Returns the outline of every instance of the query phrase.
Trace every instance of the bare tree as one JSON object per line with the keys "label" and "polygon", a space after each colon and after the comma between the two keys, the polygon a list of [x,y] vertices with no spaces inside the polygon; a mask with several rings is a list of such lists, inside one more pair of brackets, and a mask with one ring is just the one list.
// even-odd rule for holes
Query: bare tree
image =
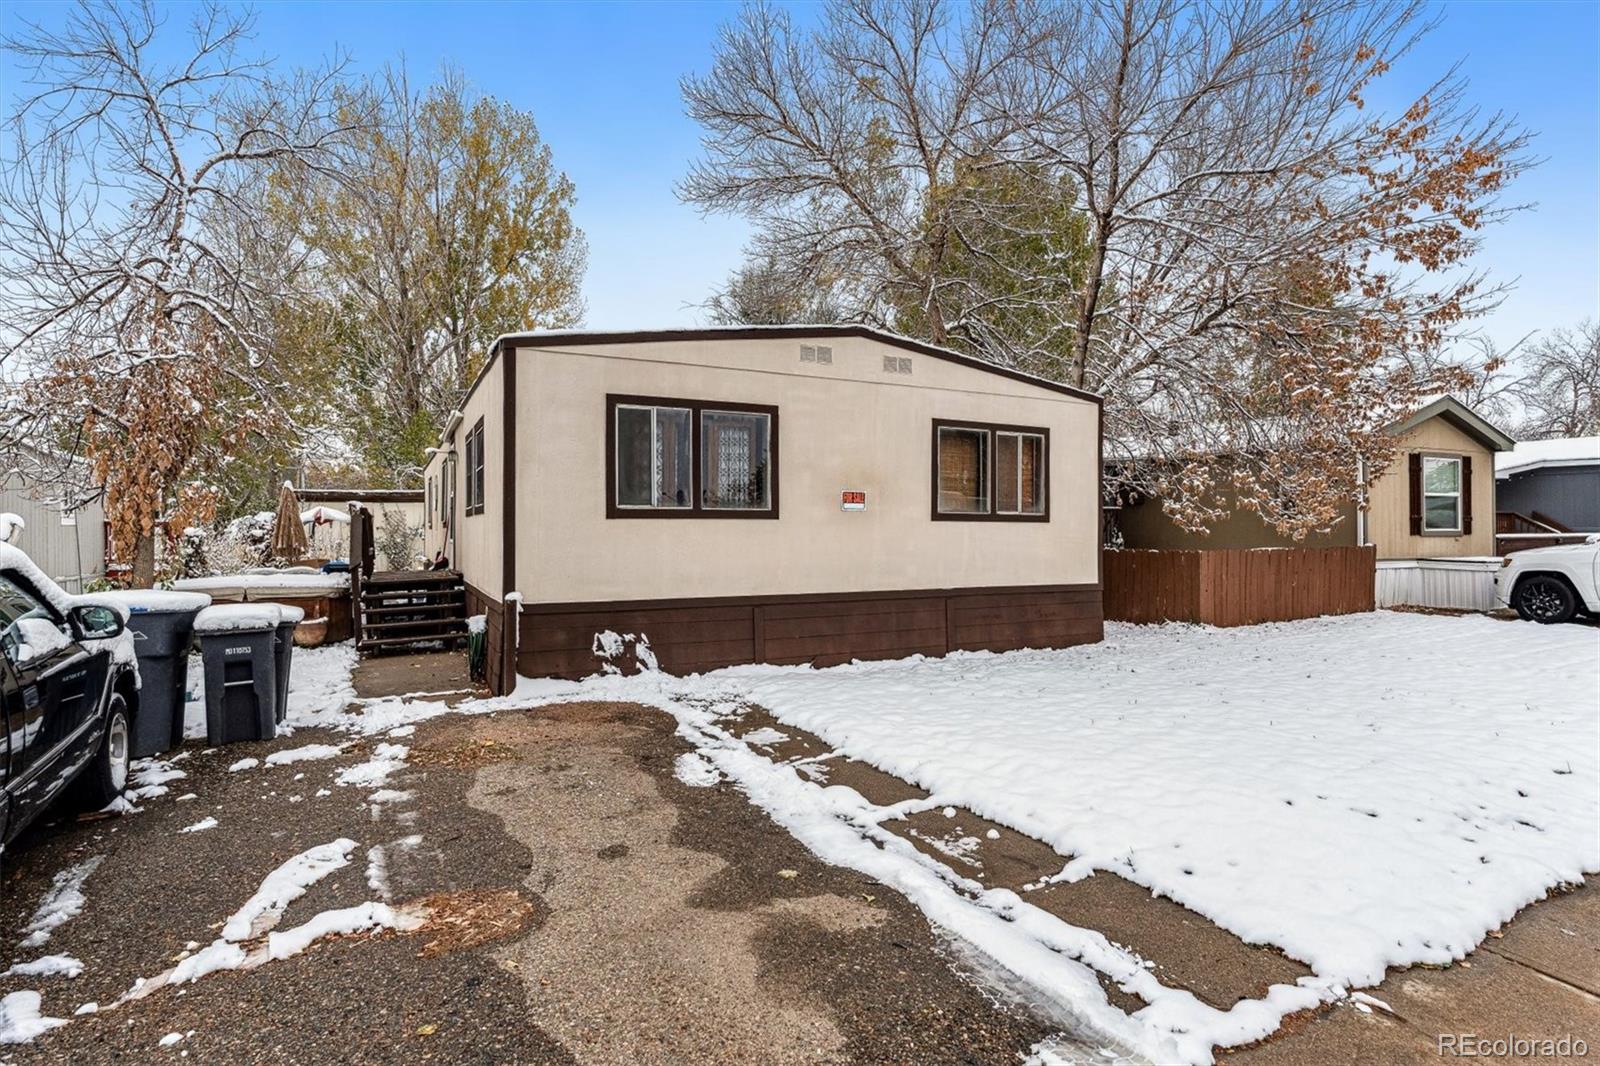
{"label": "bare tree", "polygon": [[[1217,518],[1216,487],[1288,534],[1328,528],[1358,491],[1356,470],[1387,467],[1394,445],[1383,429],[1427,394],[1463,385],[1458,369],[1422,376],[1408,355],[1436,346],[1499,295],[1470,264],[1480,229],[1504,214],[1495,197],[1522,166],[1523,135],[1500,117],[1482,117],[1465,103],[1465,85],[1449,72],[1398,117],[1368,114],[1365,90],[1429,28],[1418,3],[1093,0],[1077,5],[979,4],[955,19],[935,0],[835,0],[816,34],[799,35],[780,12],[750,6],[724,34],[711,74],[683,82],[690,113],[706,127],[705,156],[683,183],[683,195],[709,209],[739,211],[758,221],[758,246],[856,282],[865,314],[914,299],[924,310],[921,334],[936,343],[963,344],[996,361],[1034,366],[1107,395],[1108,450],[1129,483],[1160,495],[1179,522],[1196,529]],[[1087,222],[1080,237],[1058,214],[1051,224],[1073,240],[1041,243],[1050,226],[1007,234],[1018,218],[1051,217],[963,189],[959,170],[1003,166],[1036,175]],[[1015,309],[973,329],[984,301],[1005,300]],[[952,269],[961,259],[986,261],[984,272]]]}
{"label": "bare tree", "polygon": [[1527,439],[1600,435],[1600,323],[1588,319],[1575,329],[1556,329],[1529,347],[1521,361],[1522,375],[1518,391],[1524,410],[1524,418],[1518,434]]}
{"label": "bare tree", "polygon": [[966,203],[956,170],[964,161],[990,155],[1020,128],[994,105],[1011,91],[1006,80],[1030,44],[1031,22],[995,0],[982,0],[958,21],[936,2],[886,3],[863,0],[830,6],[825,27],[812,33],[797,31],[786,11],[763,4],[750,5],[723,31],[712,71],[681,82],[689,113],[705,127],[705,158],[693,167],[679,188],[682,197],[709,210],[746,214],[759,224],[750,260],[778,283],[802,292],[819,278],[838,279],[831,290],[841,318],[893,327],[897,309],[915,307],[925,335],[940,344],[967,342],[966,295],[960,272],[949,269],[960,242],[958,220]]}
{"label": "bare tree", "polygon": [[338,169],[337,149],[358,117],[334,108],[340,65],[281,78],[242,52],[251,19],[210,3],[193,9],[185,48],[175,50],[154,5],[84,2],[73,7],[58,30],[31,24],[4,46],[32,67],[29,92],[9,120],[12,145],[0,165],[0,313],[8,327],[2,354],[14,384],[6,391],[4,432],[8,441],[38,441],[87,456],[105,489],[113,550],[133,561],[135,581],[146,585],[154,578],[154,538],[162,522],[177,529],[206,514],[209,494],[190,475],[223,455],[274,412],[274,380],[269,368],[275,307],[288,298],[295,263],[267,225],[258,198],[242,194],[268,169]]}

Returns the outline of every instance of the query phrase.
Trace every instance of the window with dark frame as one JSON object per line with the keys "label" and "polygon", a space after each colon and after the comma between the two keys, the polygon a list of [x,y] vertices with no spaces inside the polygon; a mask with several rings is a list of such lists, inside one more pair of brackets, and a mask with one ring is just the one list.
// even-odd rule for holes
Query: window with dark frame
{"label": "window with dark frame", "polygon": [[934,420],[932,517],[937,520],[993,520],[1048,521],[1048,429],[1042,428]]}
{"label": "window with dark frame", "polygon": [[466,500],[465,513],[468,517],[484,513],[484,420],[480,417],[466,437],[466,459],[465,476]]}
{"label": "window with dark frame", "polygon": [[607,397],[607,517],[691,517],[774,518],[778,517],[777,482],[778,436],[777,407],[760,405],[616,395]]}

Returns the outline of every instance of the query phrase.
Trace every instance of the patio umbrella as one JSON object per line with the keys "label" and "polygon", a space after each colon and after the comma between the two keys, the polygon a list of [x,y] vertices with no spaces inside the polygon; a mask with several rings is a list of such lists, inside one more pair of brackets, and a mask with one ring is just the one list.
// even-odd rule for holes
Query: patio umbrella
{"label": "patio umbrella", "polygon": [[306,533],[301,521],[301,508],[293,487],[287,480],[282,486],[275,519],[271,549],[274,556],[286,560],[302,559],[307,552],[308,544]]}

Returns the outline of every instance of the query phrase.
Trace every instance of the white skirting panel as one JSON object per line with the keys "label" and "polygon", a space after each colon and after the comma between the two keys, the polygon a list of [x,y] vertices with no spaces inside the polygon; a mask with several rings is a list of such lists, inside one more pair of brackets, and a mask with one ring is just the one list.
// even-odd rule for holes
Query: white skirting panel
{"label": "white skirting panel", "polygon": [[1375,598],[1377,607],[1412,606],[1487,611],[1496,607],[1494,577],[1503,563],[1499,557],[1463,557],[1407,560],[1381,560],[1377,562]]}

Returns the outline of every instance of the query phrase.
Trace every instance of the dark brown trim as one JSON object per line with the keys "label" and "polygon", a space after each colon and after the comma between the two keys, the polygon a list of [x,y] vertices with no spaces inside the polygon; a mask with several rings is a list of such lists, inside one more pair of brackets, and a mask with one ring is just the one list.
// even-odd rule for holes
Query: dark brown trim
{"label": "dark brown trim", "polygon": [[677,597],[662,599],[528,603],[523,606],[524,616],[558,613],[583,613],[607,610],[641,610],[669,605],[675,607],[743,607],[812,604],[837,602],[926,598],[957,598],[968,596],[1047,594],[1099,590],[1099,584],[1074,583],[1066,584],[940,588],[698,597]]}
{"label": "dark brown trim", "polygon": [[[605,398],[605,510],[607,519],[719,519],[774,520],[780,517],[780,437],[779,408],[771,405],[668,397],[608,394]],[[682,408],[691,411],[690,456],[691,506],[682,508],[622,507],[616,504],[616,408],[620,405]],[[761,414],[769,416],[769,484],[770,507],[763,509],[711,508],[703,506],[701,479],[701,416],[707,411]]]}
{"label": "dark brown trim", "polygon": [[411,502],[424,503],[424,492],[422,488],[408,489],[314,488],[297,489],[297,495],[301,502],[321,504],[355,502],[370,503]]}
{"label": "dark brown trim", "polygon": [[[1053,495],[1050,429],[1046,427],[1028,426],[936,418],[932,420],[931,444],[930,515],[933,521],[1037,522],[1050,522]],[[962,429],[989,432],[988,466],[989,512],[942,512],[939,508],[939,437],[941,429]],[[1043,437],[1043,463],[1042,482],[1045,493],[1044,510],[1040,513],[1001,513],[994,510],[997,496],[997,449],[994,433],[1017,433]]]}
{"label": "dark brown trim", "polygon": [[506,335],[496,340],[489,356],[491,362],[502,346],[508,344],[527,347],[575,346],[676,341],[859,337],[1029,384],[1051,391],[1098,403],[1104,402],[1097,394],[1045,379],[980,359],[863,325],[817,325],[811,326],[736,327],[645,331],[595,332],[537,332]]}
{"label": "dark brown trim", "polygon": [[1104,588],[1104,549],[1107,538],[1105,525],[1106,517],[1104,487],[1105,470],[1104,451],[1104,408],[1101,404],[1097,409],[1096,492],[1096,584]]}
{"label": "dark brown trim", "polygon": [[517,483],[517,361],[513,356],[505,361],[503,386],[502,423],[503,446],[501,478],[502,486],[501,508],[503,593],[510,593],[516,590],[516,528],[515,487]]}
{"label": "dark brown trim", "polygon": [[[486,416],[480,416],[467,432],[463,448],[465,462],[464,486],[465,490],[464,515],[470,517],[482,515],[485,511],[485,495],[487,491],[485,443],[486,435]],[[474,463],[479,469],[485,472],[484,483],[479,487],[474,504]],[[476,440],[476,460],[474,460],[474,440]]]}
{"label": "dark brown trim", "polygon": [[807,663],[818,667],[862,660],[944,655],[955,650],[1009,651],[1024,648],[1052,648],[1099,641],[1103,634],[1101,591],[1098,585],[1068,585],[709,598],[577,604],[531,604],[522,614],[517,672],[529,676],[582,677],[602,669],[593,652],[593,634],[605,630],[647,638],[663,670],[683,674],[750,662]]}

